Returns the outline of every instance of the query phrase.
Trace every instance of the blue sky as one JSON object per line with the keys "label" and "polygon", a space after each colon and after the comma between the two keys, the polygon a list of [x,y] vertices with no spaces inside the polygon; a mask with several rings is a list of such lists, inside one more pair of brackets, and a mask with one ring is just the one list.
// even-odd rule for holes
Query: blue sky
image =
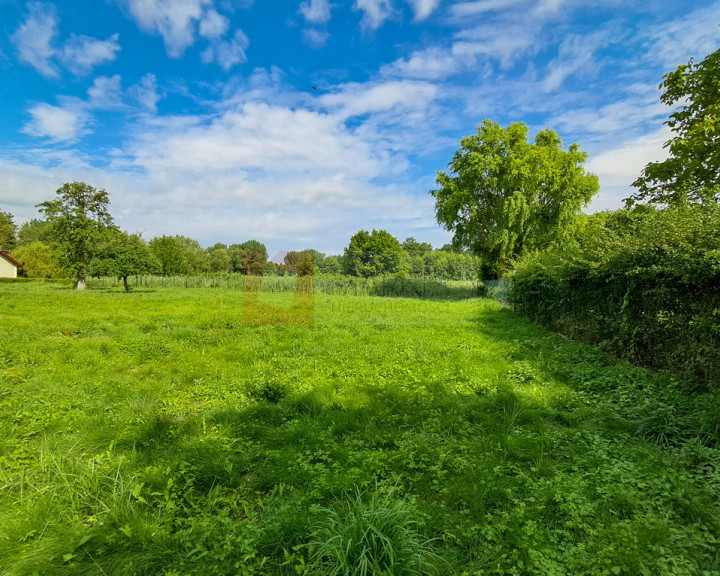
{"label": "blue sky", "polygon": [[566,146],[577,141],[589,154],[588,169],[600,176],[601,191],[587,211],[618,208],[645,163],[662,158],[669,110],[660,103],[658,87],[662,75],[693,57],[700,59],[720,46],[720,1],[635,0],[114,0],[35,2],[0,0],[0,106],[0,209],[12,212],[19,223],[37,215],[34,204],[49,199],[64,181],[81,180],[109,191],[116,223],[147,238],[164,234],[185,234],[207,245],[259,239],[272,251],[311,247],[338,254],[357,229],[385,228],[401,239],[410,236],[440,246],[451,237],[435,224],[432,197],[436,171],[445,169],[461,137],[473,133],[485,117],[505,124],[522,120],[534,131],[550,126],[560,134]]}

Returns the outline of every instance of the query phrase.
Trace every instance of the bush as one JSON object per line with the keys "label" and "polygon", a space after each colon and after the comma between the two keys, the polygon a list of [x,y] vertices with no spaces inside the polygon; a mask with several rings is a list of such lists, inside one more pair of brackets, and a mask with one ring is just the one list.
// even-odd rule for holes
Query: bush
{"label": "bush", "polygon": [[511,279],[510,302],[516,311],[569,336],[602,345],[611,352],[652,368],[681,370],[694,380],[710,387],[717,386],[720,381],[720,209],[716,207],[684,207],[662,210],[647,209],[625,210],[591,217],[570,246],[553,249],[527,257],[518,264]]}

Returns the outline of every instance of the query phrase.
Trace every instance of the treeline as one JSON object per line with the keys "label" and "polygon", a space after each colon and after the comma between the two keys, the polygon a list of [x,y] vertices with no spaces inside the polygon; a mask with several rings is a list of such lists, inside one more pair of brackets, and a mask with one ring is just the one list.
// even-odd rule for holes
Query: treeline
{"label": "treeline", "polygon": [[[212,274],[231,274],[275,276],[321,274],[370,278],[398,275],[435,278],[443,280],[477,280],[480,264],[476,257],[447,245],[438,249],[409,237],[402,243],[384,230],[368,232],[362,230],[353,236],[342,255],[326,255],[314,249],[287,252],[281,262],[270,261],[266,245],[256,240],[232,244],[217,243],[204,249],[197,240],[181,235],[156,237],[146,242],[140,235],[127,233],[109,225],[98,235],[88,253],[84,273],[91,277],[109,276],[123,279],[127,290],[129,277],[152,274],[167,276],[194,276]],[[38,278],[48,278],[73,275],[64,265],[68,260],[68,246],[58,236],[51,222],[34,218],[17,228],[11,213],[0,211],[0,249],[6,250],[23,265],[21,275]]]}

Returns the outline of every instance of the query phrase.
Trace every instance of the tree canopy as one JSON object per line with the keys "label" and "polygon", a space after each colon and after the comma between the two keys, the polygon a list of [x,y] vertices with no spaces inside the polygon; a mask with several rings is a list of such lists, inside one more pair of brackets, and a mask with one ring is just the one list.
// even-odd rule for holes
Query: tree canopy
{"label": "tree canopy", "polygon": [[644,168],[643,173],[633,184],[639,191],[626,201],[631,204],[637,201],[665,204],[720,202],[720,50],[716,50],[698,64],[692,58],[688,64],[679,66],[676,70],[665,75],[659,88],[664,89],[661,101],[668,106],[679,106],[666,123],[675,136],[664,144],[670,154],[666,160],[649,164]]}
{"label": "tree canopy", "polygon": [[56,193],[58,198],[38,204],[40,211],[45,214],[59,252],[62,267],[70,271],[77,278],[76,288],[82,291],[85,287],[85,280],[88,266],[98,247],[112,225],[112,218],[108,210],[109,196],[105,190],[98,190],[83,182],[65,183]]}
{"label": "tree canopy", "polygon": [[349,245],[344,252],[344,272],[351,275],[366,277],[395,273],[400,270],[403,254],[402,248],[399,241],[386,230],[373,230],[370,234],[366,230],[361,230],[351,237]]}
{"label": "tree canopy", "polygon": [[0,211],[0,249],[5,250],[12,250],[16,244],[16,237],[17,227],[15,224],[14,219],[12,214],[8,212]]}
{"label": "tree canopy", "polygon": [[160,268],[160,264],[141,237],[137,234],[132,234],[113,228],[107,235],[105,239],[98,248],[89,268],[91,274],[95,276],[114,276],[123,279],[125,292],[130,292],[128,276],[147,274],[155,272]]}
{"label": "tree canopy", "polygon": [[526,251],[543,248],[562,238],[576,215],[599,190],[598,178],[583,169],[588,155],[576,143],[564,150],[559,136],[549,128],[540,131],[532,144],[528,142],[528,127],[522,123],[513,123],[504,129],[496,122],[485,120],[474,135],[463,138],[446,172],[438,172],[437,183],[439,188],[430,192],[435,197],[437,221],[446,229],[454,232],[453,244],[472,249],[483,260],[483,274],[488,277],[501,273],[517,257]]}

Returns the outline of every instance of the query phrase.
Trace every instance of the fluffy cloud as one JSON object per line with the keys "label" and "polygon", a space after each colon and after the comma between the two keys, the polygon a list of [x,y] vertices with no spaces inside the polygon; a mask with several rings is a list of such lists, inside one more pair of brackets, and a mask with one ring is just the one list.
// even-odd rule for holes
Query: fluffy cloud
{"label": "fluffy cloud", "polygon": [[92,37],[71,35],[59,55],[60,60],[68,70],[77,75],[89,73],[95,66],[104,62],[109,62],[115,60],[116,54],[120,49],[118,41],[118,34],[114,34],[105,40],[99,40]]}
{"label": "fluffy cloud", "polygon": [[199,32],[201,36],[212,39],[222,37],[227,31],[229,27],[229,21],[226,17],[219,14],[213,9],[209,9],[206,13],[199,25]]}
{"label": "fluffy cloud", "polygon": [[388,19],[393,16],[393,12],[390,0],[355,0],[354,8],[363,12],[363,16],[361,24],[364,29],[373,30],[378,28]]}
{"label": "fluffy cloud", "polygon": [[304,16],[306,22],[313,24],[326,24],[330,19],[332,6],[328,0],[310,0],[310,2],[302,2],[298,11]]}
{"label": "fluffy cloud", "polygon": [[417,109],[424,109],[434,100],[437,94],[437,86],[424,82],[416,82],[415,81],[390,81],[374,84],[347,84],[339,87],[338,91],[334,93],[323,95],[320,100],[325,107],[336,112],[341,118],[346,118],[391,110],[397,108],[406,110]]}
{"label": "fluffy cloud", "polygon": [[426,18],[438,7],[440,0],[407,0],[414,12],[415,18],[417,20],[422,20]]}
{"label": "fluffy cloud", "polygon": [[239,29],[235,31],[234,36],[228,40],[216,40],[212,42],[210,46],[203,51],[201,58],[204,63],[210,63],[214,62],[220,65],[226,71],[239,64],[245,63],[247,60],[246,51],[249,45],[249,41],[246,35]]}
{"label": "fluffy cloud", "polygon": [[29,14],[11,38],[16,47],[19,60],[30,65],[45,76],[52,77],[58,76],[58,71],[52,60],[57,50],[53,46],[54,38],[58,32],[58,21],[55,6],[51,4],[45,4],[38,2],[30,2],[27,6]]}
{"label": "fluffy cloud", "polygon": [[128,92],[131,98],[135,100],[146,110],[153,113],[157,112],[157,103],[160,99],[157,90],[157,81],[154,74],[148,73],[143,76],[139,84],[134,85],[129,88]]}
{"label": "fluffy cloud", "polygon": [[83,111],[79,108],[63,107],[43,103],[33,106],[29,111],[31,119],[22,130],[29,135],[48,138],[55,142],[72,141],[83,133],[87,119]]}
{"label": "fluffy cloud", "polygon": [[[212,6],[212,0],[126,0],[129,12],[141,28],[147,31],[159,33],[163,38],[167,53],[170,57],[180,57],[186,49],[195,42],[195,30],[198,23],[203,17],[205,6]],[[206,32],[208,26],[212,29],[213,23],[206,24]]]}
{"label": "fluffy cloud", "polygon": [[92,86],[87,90],[88,98],[86,105],[88,108],[105,109],[111,109],[123,107],[122,99],[123,95],[121,84],[121,77],[117,74],[111,77],[101,76],[95,79]]}

